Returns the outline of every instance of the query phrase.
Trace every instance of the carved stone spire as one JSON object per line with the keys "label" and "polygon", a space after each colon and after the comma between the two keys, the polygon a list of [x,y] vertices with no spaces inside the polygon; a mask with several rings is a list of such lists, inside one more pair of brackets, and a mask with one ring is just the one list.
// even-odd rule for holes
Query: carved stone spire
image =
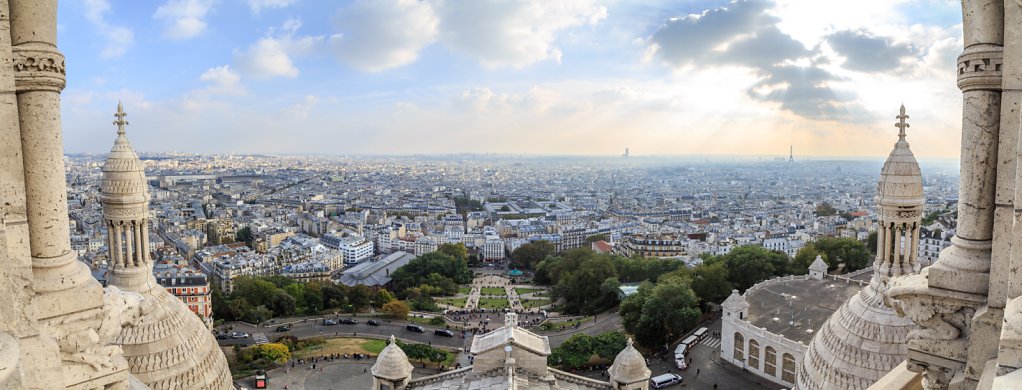
{"label": "carved stone spire", "polygon": [[877,191],[878,223],[877,257],[874,263],[874,275],[869,284],[843,304],[827,321],[814,337],[804,358],[797,379],[796,388],[802,390],[833,389],[866,389],[905,359],[908,352],[908,333],[915,328],[913,321],[901,317],[884,303],[883,296],[891,277],[919,272],[919,265],[916,261],[924,195],[920,170],[906,140],[905,130],[910,125],[904,121],[909,118],[902,104],[898,117],[899,138],[882,169]]}
{"label": "carved stone spire", "polygon": [[[204,323],[179,300],[158,284],[152,273],[153,267],[149,252],[149,235],[148,222],[149,192],[142,164],[125,135],[124,126],[128,124],[122,103],[118,103],[115,124],[118,128],[116,140],[104,165],[100,197],[103,207],[104,221],[108,230],[110,284],[142,295],[142,315],[137,324],[123,329],[115,342],[121,345],[133,375],[152,389],[229,389],[232,385],[229,371],[224,356]],[[163,332],[171,328],[174,332]]]}

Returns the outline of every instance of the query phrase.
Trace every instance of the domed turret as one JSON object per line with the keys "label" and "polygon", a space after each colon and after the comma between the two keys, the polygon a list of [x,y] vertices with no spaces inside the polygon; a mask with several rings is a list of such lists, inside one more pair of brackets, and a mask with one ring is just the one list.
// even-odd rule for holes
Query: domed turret
{"label": "domed turret", "polygon": [[651,374],[651,370],[647,366],[643,357],[633,346],[633,340],[629,338],[626,347],[616,356],[612,365],[608,370],[611,384],[615,390],[644,390],[648,389],[648,382]]}
{"label": "domed turret", "polygon": [[878,203],[894,206],[909,206],[920,205],[924,203],[924,195],[920,168],[906,140],[905,129],[911,126],[904,121],[909,118],[903,104],[900,109],[900,113],[896,118],[900,120],[896,125],[899,129],[899,138],[881,170],[881,174],[878,184],[877,199]]}
{"label": "domed turret", "polygon": [[128,123],[122,106],[119,102],[114,124],[118,126],[117,138],[104,166],[100,198],[103,205],[103,215],[108,234],[110,284],[142,295],[142,316],[134,326],[123,328],[115,341],[123,350],[133,376],[153,390],[188,389],[229,389],[233,386],[225,357],[203,321],[188,309],[183,302],[158,284],[152,272],[153,267],[149,252],[148,208],[149,194],[142,164],[126,138],[124,127]]}
{"label": "domed turret", "polygon": [[396,343],[395,337],[391,335],[388,346],[383,349],[371,369],[371,373],[374,378],[374,389],[379,389],[382,385],[386,385],[393,389],[398,390],[403,390],[411,378],[413,367],[409,361],[407,356],[403,351]]}
{"label": "domed turret", "polygon": [[864,390],[904,360],[908,353],[907,341],[909,332],[916,328],[910,319],[899,317],[883,303],[883,295],[890,277],[918,272],[919,266],[916,261],[919,244],[919,232],[924,199],[920,169],[906,141],[905,129],[910,125],[904,121],[909,118],[902,104],[898,117],[899,138],[883,167],[879,181],[877,198],[878,210],[877,252],[873,276],[869,284],[837,309],[815,335],[804,357],[795,388],[801,390],[843,389]]}

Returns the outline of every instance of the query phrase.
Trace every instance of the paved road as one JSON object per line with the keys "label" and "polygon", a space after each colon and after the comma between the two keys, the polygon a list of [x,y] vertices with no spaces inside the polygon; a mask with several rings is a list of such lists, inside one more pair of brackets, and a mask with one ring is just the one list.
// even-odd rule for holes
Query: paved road
{"label": "paved road", "polygon": [[[242,323],[233,323],[233,330],[244,332],[254,335],[264,333],[271,342],[281,335],[289,335],[301,338],[320,336],[326,337],[337,336],[357,336],[381,338],[387,338],[392,335],[403,340],[457,349],[466,348],[467,342],[456,334],[454,338],[434,335],[433,331],[440,328],[423,326],[426,332],[422,333],[413,332],[406,329],[407,322],[395,322],[389,323],[385,320],[378,326],[367,325],[365,319],[359,318],[359,323],[352,325],[341,324],[329,326],[323,326],[320,321],[312,321],[294,323],[290,331],[275,333],[276,326],[264,327],[253,326]],[[220,345],[232,345],[236,344],[247,345],[255,344],[254,336],[249,338],[229,340],[219,340]]]}

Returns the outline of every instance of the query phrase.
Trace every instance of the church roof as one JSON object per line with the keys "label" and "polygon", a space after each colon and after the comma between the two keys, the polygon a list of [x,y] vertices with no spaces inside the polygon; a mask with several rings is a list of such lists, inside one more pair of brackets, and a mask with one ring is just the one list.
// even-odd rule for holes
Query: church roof
{"label": "church roof", "polygon": [[471,354],[478,354],[507,345],[515,345],[526,349],[543,356],[549,356],[551,352],[549,340],[547,336],[541,336],[520,328],[513,323],[517,319],[512,312],[506,315],[509,320],[504,326],[486,334],[474,337],[472,343],[470,350]]}
{"label": "church roof", "polygon": [[721,306],[729,311],[736,312],[741,311],[748,308],[749,304],[743,296],[739,294],[737,289],[734,289],[729,297],[723,302]]}
{"label": "church roof", "polygon": [[647,366],[643,357],[633,346],[632,338],[629,338],[626,346],[615,358],[613,363],[608,371],[609,376],[612,381],[624,383],[633,383],[650,379],[651,371]]}
{"label": "church roof", "polygon": [[826,273],[828,266],[823,260],[819,254],[813,262],[809,267],[809,270],[818,271]]}
{"label": "church roof", "polygon": [[403,350],[397,345],[395,337],[391,335],[389,345],[382,350],[371,370],[372,376],[392,380],[399,380],[411,377],[413,367]]}

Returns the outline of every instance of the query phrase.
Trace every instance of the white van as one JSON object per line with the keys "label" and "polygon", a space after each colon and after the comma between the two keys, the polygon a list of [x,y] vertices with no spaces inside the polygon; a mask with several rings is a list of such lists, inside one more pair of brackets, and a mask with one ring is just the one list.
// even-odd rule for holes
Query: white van
{"label": "white van", "polygon": [[650,379],[651,386],[656,389],[660,389],[669,386],[682,382],[682,376],[675,374],[669,373],[654,377]]}

